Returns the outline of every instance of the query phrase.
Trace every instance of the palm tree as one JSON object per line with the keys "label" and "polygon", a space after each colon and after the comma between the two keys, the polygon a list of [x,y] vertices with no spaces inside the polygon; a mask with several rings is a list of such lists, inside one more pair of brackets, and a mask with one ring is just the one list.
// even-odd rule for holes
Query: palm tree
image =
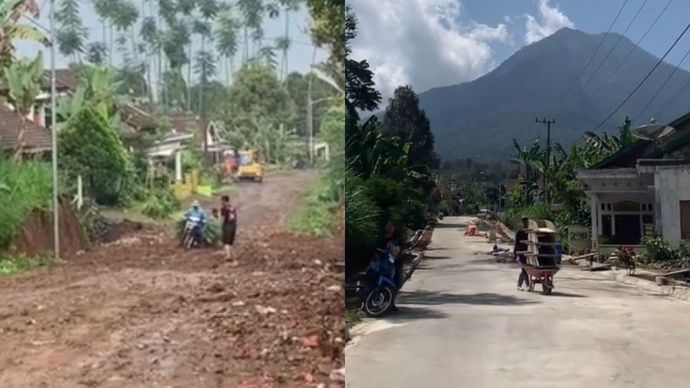
{"label": "palm tree", "polygon": [[281,70],[286,78],[289,73],[288,62],[288,52],[291,45],[290,32],[290,21],[291,13],[297,11],[299,8],[300,0],[278,0],[283,7],[283,12],[285,19],[285,35],[282,41],[278,45],[283,51],[283,58],[281,62]]}
{"label": "palm tree", "polygon": [[263,37],[262,22],[263,18],[264,6],[261,0],[237,0],[237,4],[243,17],[244,41],[244,53],[243,62],[246,62],[249,58],[249,30],[252,30],[252,33],[254,45],[254,49],[256,49],[257,38],[261,39]]}
{"label": "palm tree", "polygon": [[[113,16],[115,8],[114,6],[114,2],[110,0],[93,0],[94,8],[101,22],[102,28],[102,39],[103,43],[108,49],[108,63],[110,67],[112,67],[113,41]],[[109,29],[109,39],[106,37],[107,33]]]}
{"label": "palm tree", "polygon": [[44,35],[35,28],[21,23],[19,21],[21,17],[27,14],[34,17],[38,17],[38,4],[36,0],[3,0],[0,4],[0,66],[4,66],[10,63],[14,58],[14,54],[15,48],[13,43],[17,40],[32,40],[42,42],[44,45],[49,43]]}
{"label": "palm tree", "polygon": [[291,40],[287,37],[276,38],[275,48],[282,52],[281,64],[280,73],[280,79],[282,80],[286,79],[288,72],[288,52],[291,45]]}
{"label": "palm tree", "polygon": [[43,60],[41,53],[34,60],[23,60],[15,62],[4,68],[4,79],[7,83],[9,91],[9,100],[21,117],[20,126],[15,146],[15,161],[21,160],[27,118],[33,111],[36,96],[40,93],[44,75]]}
{"label": "palm tree", "polygon": [[[194,12],[197,5],[197,0],[177,0],[176,7],[177,11],[181,13],[186,22],[190,31],[193,33],[195,28],[196,21],[194,17]],[[191,111],[191,92],[192,76],[193,38],[191,35],[188,44],[188,56],[187,79],[187,109]]]}
{"label": "palm tree", "polygon": [[79,54],[83,53],[85,48],[85,42],[88,38],[88,29],[83,26],[79,12],[79,5],[78,0],[61,0],[56,14],[57,28],[57,40],[60,53],[66,56],[72,56],[75,63],[80,61]]}
{"label": "palm tree", "polygon": [[154,53],[159,52],[160,50],[160,35],[157,26],[156,19],[152,16],[148,16],[143,20],[140,32],[140,36],[147,46],[146,49],[148,67],[147,76],[149,87],[149,100],[153,102],[153,76],[152,74],[156,64]]}
{"label": "palm tree", "polygon": [[269,46],[265,46],[258,50],[256,59],[264,62],[265,65],[273,70],[275,70],[277,66],[277,61],[275,52],[273,47]]}
{"label": "palm tree", "polygon": [[[111,22],[122,35],[119,40],[121,46],[123,46],[126,41],[124,37],[124,32],[129,32],[132,42],[132,54],[136,57],[136,43],[134,35],[133,28],[139,16],[138,8],[129,0],[111,0],[113,9],[112,8]],[[124,52],[124,47],[122,47],[122,48]],[[128,61],[124,61],[125,64]]]}
{"label": "palm tree", "polygon": [[87,60],[91,63],[95,65],[101,65],[105,62],[107,55],[107,46],[102,42],[91,42],[87,47]]}
{"label": "palm tree", "polygon": [[225,58],[226,68],[226,78],[228,85],[234,72],[233,66],[234,58],[238,48],[238,31],[240,27],[239,21],[235,18],[230,10],[228,8],[219,15],[216,33],[217,51]]}

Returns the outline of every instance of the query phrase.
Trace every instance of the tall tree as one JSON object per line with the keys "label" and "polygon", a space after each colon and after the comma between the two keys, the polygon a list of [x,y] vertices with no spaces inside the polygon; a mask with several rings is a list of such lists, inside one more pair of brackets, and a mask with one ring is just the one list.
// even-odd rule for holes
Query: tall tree
{"label": "tall tree", "polygon": [[149,88],[149,100],[152,101],[154,97],[153,92],[153,87],[154,83],[153,78],[153,68],[161,68],[156,66],[156,53],[160,52],[161,44],[160,34],[158,30],[158,25],[154,16],[148,16],[143,21],[141,26],[140,35],[143,41],[146,45],[147,67],[147,76]]}
{"label": "tall tree", "polygon": [[[108,63],[112,68],[112,62],[113,46],[112,35],[113,25],[112,21],[115,7],[113,6],[113,2],[109,0],[93,0],[93,4],[102,26],[102,39],[103,43],[108,49]],[[108,36],[108,31],[109,33],[109,39]]]}
{"label": "tall tree", "polygon": [[55,15],[57,23],[57,36],[58,48],[61,54],[72,57],[75,63],[80,61],[80,55],[85,51],[85,43],[88,38],[88,29],[84,27],[80,15],[79,4],[79,0],[60,0],[59,7]]}
{"label": "tall tree", "polygon": [[233,84],[230,88],[229,104],[227,114],[227,128],[231,130],[242,127],[252,127],[254,119],[259,117],[270,118],[273,127],[290,124],[294,118],[295,108],[287,90],[277,78],[275,72],[258,61],[249,63],[239,71]]}
{"label": "tall tree", "polygon": [[[346,117],[346,139],[354,134],[357,129],[359,118],[357,110],[368,111],[373,111],[377,109],[381,99],[381,94],[374,88],[373,73],[370,69],[367,60],[357,61],[347,57],[345,69],[345,95]],[[357,21],[351,9],[347,8],[345,30],[345,51],[348,56],[350,53],[350,43],[356,36],[356,29]]]}
{"label": "tall tree", "polygon": [[177,0],[177,10],[181,14],[187,25],[191,34],[187,47],[188,51],[187,82],[187,110],[191,111],[191,92],[192,82],[193,60],[193,34],[196,28],[196,24],[199,22],[195,17],[194,12],[197,5],[197,0]]}
{"label": "tall tree", "polygon": [[216,37],[216,47],[220,55],[225,58],[225,62],[226,82],[229,84],[234,72],[234,57],[238,50],[238,35],[240,24],[237,18],[233,14],[229,8],[219,13],[217,29],[215,33]]}
{"label": "tall tree", "polygon": [[89,62],[95,65],[101,65],[105,63],[107,58],[107,46],[102,42],[91,42],[87,47],[86,57]]}
{"label": "tall tree", "polygon": [[311,32],[312,38],[317,45],[327,47],[329,51],[329,58],[325,67],[327,74],[343,89],[345,82],[343,77],[345,64],[346,50],[346,39],[343,39],[343,33],[346,29],[345,22],[346,9],[344,0],[306,0],[309,11],[313,21],[311,24]]}
{"label": "tall tree", "polygon": [[[255,48],[256,46],[256,37],[260,39],[263,35],[262,24],[263,20],[264,6],[262,0],[237,0],[237,5],[241,13],[243,18],[242,22],[244,35],[244,50],[243,63],[249,60],[250,56],[249,47],[249,32],[251,32]],[[253,52],[252,55],[256,53]]]}
{"label": "tall tree", "polygon": [[[135,37],[133,29],[139,16],[139,9],[129,0],[112,0],[112,23],[121,35],[118,40],[124,53],[125,49],[124,44],[126,41],[126,36],[128,33],[132,44],[132,60],[135,60],[137,51]],[[123,57],[123,64],[127,63],[126,59]]]}
{"label": "tall tree", "polygon": [[436,168],[439,164],[439,160],[437,156],[434,152],[434,138],[431,130],[429,121],[425,113],[419,106],[419,99],[411,87],[407,86],[396,88],[393,98],[391,98],[385,112],[382,127],[382,133],[396,136],[404,143],[410,144],[408,158],[410,166],[427,166],[430,168]]}
{"label": "tall tree", "polygon": [[289,74],[288,57],[288,53],[291,46],[290,27],[290,18],[293,12],[296,12],[299,8],[301,0],[279,0],[279,4],[283,6],[283,12],[285,20],[285,34],[283,38],[279,40],[277,45],[282,51],[281,71],[283,75],[283,80]]}

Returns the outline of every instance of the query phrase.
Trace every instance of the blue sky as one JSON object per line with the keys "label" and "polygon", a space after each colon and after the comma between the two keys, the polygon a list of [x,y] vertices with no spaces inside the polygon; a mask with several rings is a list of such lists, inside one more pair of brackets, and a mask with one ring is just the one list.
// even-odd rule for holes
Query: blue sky
{"label": "blue sky", "polygon": [[[526,44],[543,38],[563,27],[570,27],[590,33],[606,32],[625,0],[360,0],[348,0],[359,20],[359,34],[353,45],[353,57],[368,60],[376,74],[377,86],[387,98],[397,85],[411,84],[419,93],[434,87],[459,83],[475,79],[494,68]],[[690,0],[674,0],[654,28],[639,45],[656,56],[661,56],[690,21]],[[644,3],[643,8],[625,35],[636,42],[670,0],[628,0],[612,30],[621,34]],[[690,47],[690,31],[683,38],[665,60],[675,66]],[[681,67],[690,71],[690,57]]]}
{"label": "blue sky", "polygon": [[[308,33],[310,18],[308,12],[304,7],[297,12],[293,13],[290,20],[290,32],[293,43],[292,49],[288,54],[288,60],[290,71],[297,71],[304,72],[308,70],[311,64],[314,49],[311,44],[311,39]],[[102,34],[101,25],[94,11],[91,0],[82,0],[80,9],[83,22],[89,30],[89,41],[102,40]],[[284,35],[285,29],[285,20],[282,14],[279,18],[272,20],[266,20],[264,24],[265,37],[269,39],[264,44],[272,44],[272,38]],[[18,51],[20,56],[34,56],[40,51],[44,51],[44,59],[47,66],[50,62],[50,50],[44,48],[38,44],[24,41],[17,44]],[[40,22],[45,27],[49,27],[49,0],[40,0],[38,4],[42,4]],[[325,61],[328,53],[321,49],[317,49],[316,62]],[[58,53],[57,60],[58,67],[65,67],[69,61]],[[135,4],[140,4],[140,1],[135,1]],[[196,42],[198,48],[200,43]]]}

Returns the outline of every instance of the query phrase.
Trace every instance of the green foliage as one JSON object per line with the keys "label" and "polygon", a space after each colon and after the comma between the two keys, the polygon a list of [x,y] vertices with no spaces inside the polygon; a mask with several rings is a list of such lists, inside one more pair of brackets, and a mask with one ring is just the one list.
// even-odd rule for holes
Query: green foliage
{"label": "green foliage", "polygon": [[[670,261],[678,259],[680,256],[680,251],[672,247],[669,242],[660,237],[646,238],[644,242],[646,250],[646,259],[652,261]],[[687,247],[682,249],[686,251]]]}
{"label": "green foliage", "polygon": [[[207,244],[211,246],[216,246],[220,242],[221,234],[221,228],[217,220],[211,218],[203,230],[203,235],[205,239]],[[184,219],[181,219],[176,222],[177,237],[181,238],[182,233],[184,230],[186,222]]]}
{"label": "green foliage", "polygon": [[407,156],[410,164],[414,166],[421,165],[430,168],[438,168],[439,160],[434,151],[434,139],[426,113],[419,107],[419,99],[410,86],[404,86],[396,89],[386,108],[381,129],[383,133],[397,137],[402,144],[410,144],[410,150]]}
{"label": "green foliage", "polygon": [[100,204],[113,204],[117,202],[127,176],[132,170],[128,156],[115,129],[111,127],[107,111],[101,108],[87,105],[71,118],[60,132],[59,137],[60,167],[65,170],[72,179],[81,174],[83,178],[86,193],[91,196]]}
{"label": "green foliage", "polygon": [[7,276],[23,272],[35,268],[50,265],[54,262],[52,258],[45,256],[15,256],[11,257],[0,257],[0,276]]}
{"label": "green foliage", "polygon": [[522,208],[512,208],[507,211],[503,217],[503,221],[505,225],[512,229],[517,229],[521,228],[521,218],[524,216],[534,220],[541,219],[545,219],[553,221],[554,215],[549,206],[543,203],[539,203]]}
{"label": "green foliage", "polygon": [[148,192],[148,197],[144,202],[141,210],[142,214],[155,219],[167,219],[176,211],[180,209],[180,203],[177,199],[172,191],[168,189],[156,189]]}
{"label": "green foliage", "polygon": [[3,68],[3,78],[7,85],[9,94],[9,99],[16,107],[19,112],[24,116],[28,115],[35,102],[35,98],[40,92],[44,76],[43,61],[42,55],[40,53],[34,60],[24,60],[13,62],[8,66]]}
{"label": "green foliage", "polygon": [[57,31],[56,36],[60,53],[66,56],[76,56],[80,53],[84,52],[85,43],[88,36],[88,29],[83,25],[79,10],[79,0],[60,0],[59,6],[55,16],[57,24]]}
{"label": "green foliage", "polygon": [[309,85],[311,79],[311,95],[312,101],[317,101],[312,106],[312,114],[314,122],[313,130],[316,137],[321,133],[321,124],[326,113],[331,108],[329,104],[323,103],[325,99],[334,99],[339,96],[339,92],[331,85],[314,74],[316,73],[302,74],[294,72],[287,76],[285,84],[291,98],[296,108],[294,119],[291,124],[297,129],[297,133],[301,136],[308,136],[307,115],[307,104]]}
{"label": "green foliage", "polygon": [[35,209],[46,209],[50,206],[52,195],[52,176],[49,165],[36,161],[26,161],[19,163],[15,163],[7,159],[0,157],[0,250],[8,249],[19,232],[26,218]]}
{"label": "green foliage", "polygon": [[368,188],[364,184],[364,180],[351,173],[347,173],[345,183],[345,217],[346,221],[345,230],[345,248],[347,257],[348,271],[361,268],[367,264],[381,232],[381,211],[369,192]]}
{"label": "green foliage", "polygon": [[289,223],[291,230],[298,235],[318,236],[326,236],[332,234],[334,223],[334,215],[336,214],[338,207],[337,197],[333,197],[332,189],[329,181],[327,177],[322,177],[311,187],[307,196],[300,205],[298,212],[291,219]]}
{"label": "green foliage", "polygon": [[236,74],[235,80],[229,91],[229,105],[226,120],[228,131],[241,131],[243,127],[252,126],[257,117],[268,120],[277,128],[280,124],[287,125],[292,122],[295,112],[294,103],[290,98],[287,90],[278,79],[274,71],[268,67],[256,62],[251,62]]}

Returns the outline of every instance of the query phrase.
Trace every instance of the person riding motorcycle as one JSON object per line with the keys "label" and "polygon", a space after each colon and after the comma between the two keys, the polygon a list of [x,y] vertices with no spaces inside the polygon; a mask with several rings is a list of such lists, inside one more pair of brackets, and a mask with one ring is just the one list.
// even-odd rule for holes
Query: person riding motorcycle
{"label": "person riding motorcycle", "polygon": [[191,207],[185,214],[185,221],[192,221],[198,223],[197,234],[197,241],[203,241],[204,232],[203,232],[207,224],[208,218],[204,210],[200,206],[199,202],[195,200],[192,203]]}

